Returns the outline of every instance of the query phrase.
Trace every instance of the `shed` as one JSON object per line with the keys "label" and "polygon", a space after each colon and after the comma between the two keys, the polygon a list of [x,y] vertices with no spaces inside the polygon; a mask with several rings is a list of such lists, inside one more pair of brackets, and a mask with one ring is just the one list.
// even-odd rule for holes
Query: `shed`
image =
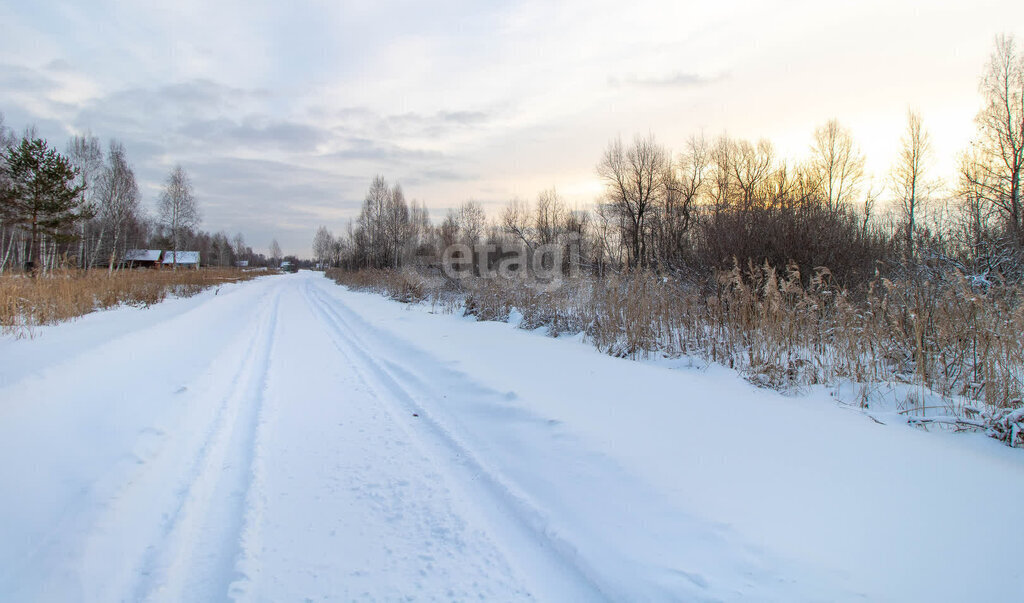
{"label": "shed", "polygon": [[163,266],[168,267],[176,264],[180,267],[199,269],[200,264],[200,253],[197,251],[166,251],[163,255]]}
{"label": "shed", "polygon": [[129,267],[158,267],[161,261],[163,251],[156,249],[130,249],[124,255],[123,260],[123,264]]}

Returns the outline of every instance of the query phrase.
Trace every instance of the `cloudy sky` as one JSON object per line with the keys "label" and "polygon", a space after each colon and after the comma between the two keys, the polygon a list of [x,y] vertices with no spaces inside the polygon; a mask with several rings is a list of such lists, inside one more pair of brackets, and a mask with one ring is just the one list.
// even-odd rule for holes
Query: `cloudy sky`
{"label": "cloudy sky", "polygon": [[62,149],[69,135],[86,132],[124,142],[143,186],[144,201],[151,208],[169,169],[178,162],[191,174],[207,230],[243,231],[249,244],[263,252],[275,236],[286,252],[308,254],[313,233],[320,223],[338,232],[355,213],[374,173],[402,183],[408,197],[426,201],[436,219],[466,199],[480,200],[492,212],[511,197],[530,198],[552,185],[572,203],[586,205],[601,193],[593,168],[609,139],[653,132],[668,147],[679,148],[692,133],[772,139],[781,155],[798,160],[806,154],[814,127],[833,117],[851,128],[879,179],[894,158],[908,106],[920,110],[933,139],[939,171],[951,172],[957,154],[969,141],[979,103],[977,80],[997,33],[1024,34],[1024,2],[869,1],[647,2],[642,0],[534,2],[436,0],[432,2],[208,0],[153,2],[110,0],[16,0],[0,4],[0,111],[16,130],[35,123],[41,134]]}

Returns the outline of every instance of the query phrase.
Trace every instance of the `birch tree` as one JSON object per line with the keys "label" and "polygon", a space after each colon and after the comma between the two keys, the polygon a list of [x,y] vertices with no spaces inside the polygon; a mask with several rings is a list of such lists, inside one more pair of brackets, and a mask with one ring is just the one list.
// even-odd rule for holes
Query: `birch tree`
{"label": "birch tree", "polygon": [[275,237],[272,241],[269,248],[269,254],[274,265],[277,266],[280,262],[282,255],[282,251],[280,246],[278,242]]}
{"label": "birch tree", "polygon": [[140,194],[133,171],[128,162],[123,144],[115,140],[110,143],[106,167],[101,174],[96,184],[97,192],[96,196],[99,207],[99,217],[105,229],[110,231],[112,239],[108,267],[108,272],[112,272],[115,265],[119,245],[127,225],[137,214],[140,201]]}
{"label": "birch tree", "polygon": [[79,255],[80,266],[84,269],[91,267],[95,261],[95,255],[101,247],[104,235],[103,222],[98,220],[99,236],[90,254],[89,225],[98,212],[97,194],[95,184],[104,169],[104,157],[99,138],[88,133],[72,137],[67,146],[67,155],[72,164],[78,169],[78,184],[84,188],[84,197],[83,212],[88,218],[82,220],[80,228]]}
{"label": "birch tree", "polygon": [[180,164],[172,168],[158,202],[158,222],[170,231],[174,255],[172,263],[175,271],[177,267],[177,258],[183,234],[200,223],[200,213],[193,193],[191,181],[183,168]]}
{"label": "birch tree", "polygon": [[[0,201],[4,198],[11,187],[3,165],[6,156],[5,152],[13,146],[15,141],[14,133],[6,126],[4,114],[0,111]],[[5,270],[16,240],[19,238],[17,229],[5,222],[2,211],[0,211],[0,274]],[[8,232],[10,237],[8,243]]]}
{"label": "birch tree", "polygon": [[398,268],[400,264],[402,249],[410,234],[410,218],[409,207],[405,200],[404,193],[399,183],[395,183],[391,189],[385,208],[383,229],[388,245],[387,253],[392,268]]}
{"label": "birch tree", "polygon": [[324,226],[320,226],[316,232],[313,241],[313,251],[319,263],[324,264],[328,263],[332,252],[332,246],[334,239],[328,229]]}
{"label": "birch tree", "polygon": [[835,215],[856,195],[864,177],[864,158],[854,141],[849,130],[840,125],[838,121],[833,119],[815,130],[812,148],[812,165],[820,182],[821,190],[828,210]]}
{"label": "birch tree", "polygon": [[923,203],[934,189],[934,185],[926,180],[927,171],[932,152],[929,134],[924,130],[920,114],[908,110],[907,127],[901,142],[901,150],[890,177],[904,225],[905,233],[906,252],[909,257],[913,256],[915,225]]}
{"label": "birch tree", "polygon": [[366,261],[368,266],[382,267],[386,246],[386,235],[384,231],[384,217],[392,194],[383,175],[377,175],[373,180],[364,200],[363,208],[358,219],[358,225],[364,232],[366,243]]}
{"label": "birch tree", "polygon": [[1008,236],[1016,247],[1024,245],[1024,211],[1021,187],[1024,170],[1024,55],[1018,49],[1013,36],[999,36],[982,78],[980,88],[984,101],[983,108],[977,117],[978,135],[971,158],[973,165],[961,171],[963,181],[960,188],[974,191],[982,202],[994,208],[1002,218]]}
{"label": "birch tree", "polygon": [[248,259],[247,256],[247,246],[245,242],[244,236],[240,231],[232,238],[232,245],[236,259],[236,262]]}

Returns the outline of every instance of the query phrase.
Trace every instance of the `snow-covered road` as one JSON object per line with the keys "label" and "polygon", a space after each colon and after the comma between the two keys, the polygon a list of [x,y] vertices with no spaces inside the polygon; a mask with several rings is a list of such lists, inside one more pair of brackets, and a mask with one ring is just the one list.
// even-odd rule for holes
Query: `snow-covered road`
{"label": "snow-covered road", "polygon": [[608,358],[572,340],[553,340],[497,323],[478,323],[343,290],[314,272],[259,279],[150,308],[97,313],[71,324],[43,329],[35,340],[0,340],[0,600],[391,600],[410,597],[449,600],[736,600],[959,600],[1012,599],[1024,591],[1024,570],[1018,560],[1024,529],[1018,518],[1024,501],[1024,457],[982,437],[924,434],[901,425],[882,425],[818,397],[787,398],[753,388],[725,370],[696,371]]}

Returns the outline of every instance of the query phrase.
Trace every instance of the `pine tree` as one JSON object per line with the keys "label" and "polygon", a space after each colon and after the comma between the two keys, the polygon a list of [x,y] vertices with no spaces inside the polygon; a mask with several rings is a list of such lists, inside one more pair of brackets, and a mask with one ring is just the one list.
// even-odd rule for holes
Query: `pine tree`
{"label": "pine tree", "polygon": [[19,145],[5,149],[0,167],[6,180],[5,189],[0,197],[0,213],[5,222],[22,227],[30,233],[28,261],[25,266],[26,271],[33,273],[39,263],[41,238],[44,235],[59,239],[73,238],[73,227],[83,216],[84,186],[75,184],[77,172],[68,159],[49,147],[44,140],[36,138],[24,138]]}

